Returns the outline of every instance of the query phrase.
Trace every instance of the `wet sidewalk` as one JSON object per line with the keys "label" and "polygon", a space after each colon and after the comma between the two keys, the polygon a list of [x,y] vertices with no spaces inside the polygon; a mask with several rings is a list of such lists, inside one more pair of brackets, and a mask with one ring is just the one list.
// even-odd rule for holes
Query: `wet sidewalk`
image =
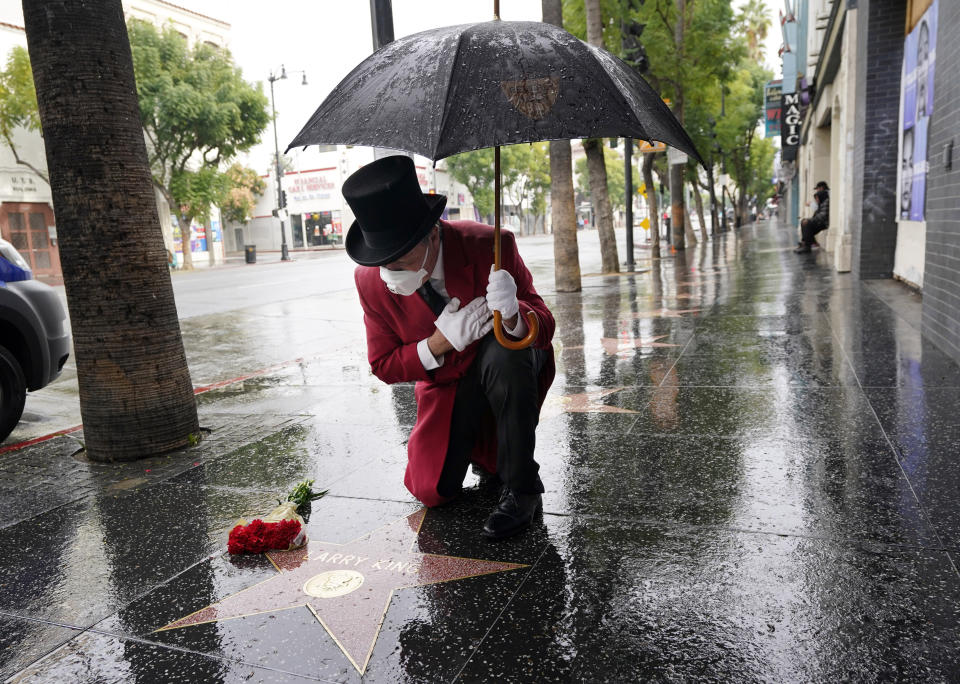
{"label": "wet sidewalk", "polygon": [[[479,530],[498,493],[472,475],[459,502],[425,512],[402,487],[406,440],[416,415],[412,385],[385,386],[369,374],[356,298],[303,299],[186,323],[184,333],[207,437],[198,447],[170,456],[117,466],[88,463],[77,453],[83,433],[67,434],[0,454],[0,676],[18,682],[578,681],[707,680],[723,681],[955,680],[960,669],[960,476],[960,368],[919,336],[920,296],[892,282],[865,283],[831,271],[823,255],[792,254],[793,232],[760,222],[657,262],[641,261],[639,274],[585,276],[581,294],[553,293],[549,240],[524,238],[518,244],[557,320],[556,350],[558,374],[542,412],[536,452],[545,486],[544,513],[524,536],[497,543],[483,541]],[[237,517],[268,511],[278,496],[306,476],[331,491],[309,515],[310,556],[229,557],[225,535]],[[597,254],[584,245],[584,273],[596,268]]]}

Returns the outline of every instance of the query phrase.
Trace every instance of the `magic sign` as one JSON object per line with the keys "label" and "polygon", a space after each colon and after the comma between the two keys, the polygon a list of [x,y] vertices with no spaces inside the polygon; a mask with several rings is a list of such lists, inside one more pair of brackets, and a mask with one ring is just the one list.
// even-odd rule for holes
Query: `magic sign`
{"label": "magic sign", "polygon": [[781,117],[782,161],[796,161],[798,143],[801,120],[799,102],[799,93],[795,92],[782,94]]}

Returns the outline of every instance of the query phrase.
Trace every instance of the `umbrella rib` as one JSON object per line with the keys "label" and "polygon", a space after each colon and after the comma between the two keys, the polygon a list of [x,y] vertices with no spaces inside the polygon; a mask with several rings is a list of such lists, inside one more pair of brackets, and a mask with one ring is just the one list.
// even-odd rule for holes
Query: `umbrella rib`
{"label": "umbrella rib", "polygon": [[439,153],[440,147],[451,106],[449,97],[456,70],[456,63],[459,58],[465,30],[458,35],[456,48],[450,66],[450,70],[447,81],[447,85],[444,94],[444,107],[437,136],[433,146],[431,159],[435,162]]}

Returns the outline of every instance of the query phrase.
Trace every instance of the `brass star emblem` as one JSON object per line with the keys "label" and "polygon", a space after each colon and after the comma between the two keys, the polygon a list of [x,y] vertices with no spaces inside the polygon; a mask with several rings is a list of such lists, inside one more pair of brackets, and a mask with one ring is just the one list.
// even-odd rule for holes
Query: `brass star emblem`
{"label": "brass star emblem", "polygon": [[394,592],[399,589],[458,580],[528,567],[524,565],[413,552],[427,509],[421,510],[345,544],[311,541],[306,548],[265,554],[277,570],[277,575],[156,630],[163,631],[266,613],[305,607],[309,609],[361,675],[366,669]]}

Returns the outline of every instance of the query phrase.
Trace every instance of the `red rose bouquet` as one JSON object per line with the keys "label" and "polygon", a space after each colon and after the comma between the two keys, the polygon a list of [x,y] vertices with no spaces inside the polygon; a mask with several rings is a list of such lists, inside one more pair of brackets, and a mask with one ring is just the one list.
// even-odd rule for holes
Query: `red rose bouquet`
{"label": "red rose bouquet", "polygon": [[231,530],[228,539],[228,550],[230,554],[259,553],[272,550],[290,550],[304,546],[307,542],[303,519],[300,514],[310,502],[325,495],[326,491],[314,493],[312,489],[313,480],[304,480],[293,489],[285,502],[278,501],[279,505],[266,515],[251,522],[241,518]]}

